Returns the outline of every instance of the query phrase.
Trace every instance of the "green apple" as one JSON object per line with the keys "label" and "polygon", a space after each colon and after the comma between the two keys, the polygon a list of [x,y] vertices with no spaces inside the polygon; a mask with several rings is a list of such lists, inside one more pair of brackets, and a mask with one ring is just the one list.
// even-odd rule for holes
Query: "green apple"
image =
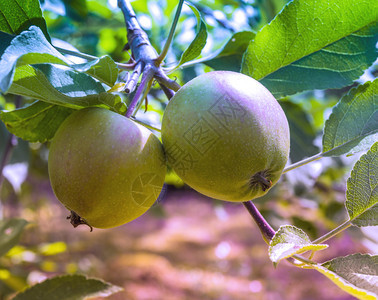
{"label": "green apple", "polygon": [[164,183],[166,168],[164,151],[161,143],[157,137],[144,127],[123,116],[103,108],[92,108],[83,109],[73,113],[61,125],[53,138],[50,148],[48,163],[49,174],[52,187],[57,198],[71,211],[71,222],[74,226],[83,223],[99,228],[109,228],[124,224],[140,216],[150,208],[159,195]]}
{"label": "green apple", "polygon": [[181,179],[192,188],[205,195],[218,199],[237,202],[250,200],[263,195],[278,181],[287,162],[289,153],[290,143],[288,122],[284,113],[279,104],[269,91],[257,81],[245,75],[239,73],[226,71],[213,71],[199,76],[187,83],[176,93],[167,106],[163,116],[162,127],[162,139],[168,162]]}

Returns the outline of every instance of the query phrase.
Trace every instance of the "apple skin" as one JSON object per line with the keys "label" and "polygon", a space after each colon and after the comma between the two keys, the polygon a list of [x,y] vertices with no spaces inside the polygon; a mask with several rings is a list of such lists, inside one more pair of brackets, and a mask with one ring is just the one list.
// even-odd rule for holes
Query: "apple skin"
{"label": "apple skin", "polygon": [[[226,71],[215,71],[198,76],[183,86],[174,96],[168,104],[163,116],[162,127],[162,140],[166,153],[168,163],[182,180],[194,189],[203,194],[217,199],[236,202],[251,200],[267,193],[270,187],[274,185],[280,177],[288,159],[290,144],[289,126],[285,115],[279,104],[269,91],[257,81],[250,77],[239,73]],[[268,186],[262,183],[269,182]]]}
{"label": "apple skin", "polygon": [[48,162],[49,175],[52,187],[56,196],[68,209],[73,211],[86,221],[91,226],[99,228],[108,228],[118,226],[137,218],[149,209],[158,197],[164,183],[166,168],[164,151],[161,143],[157,137],[144,127],[123,116],[103,108],[92,107],[83,109],[73,113],[62,124],[57,131],[51,143]]}

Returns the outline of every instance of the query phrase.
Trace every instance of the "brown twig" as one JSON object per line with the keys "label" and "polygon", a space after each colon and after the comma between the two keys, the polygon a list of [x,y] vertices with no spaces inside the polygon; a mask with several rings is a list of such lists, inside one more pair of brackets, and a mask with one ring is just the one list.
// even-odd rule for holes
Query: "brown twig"
{"label": "brown twig", "polygon": [[143,67],[143,62],[140,62],[136,64],[131,76],[129,78],[125,86],[124,91],[127,93],[132,93],[135,89],[137,85],[139,78],[143,70],[144,66]]}
{"label": "brown twig", "polygon": [[169,100],[174,96],[175,92],[164,85],[162,84],[160,84],[160,86],[162,90],[168,99]]}
{"label": "brown twig", "polygon": [[145,94],[145,90],[149,82],[152,81],[154,73],[150,71],[149,67],[147,67],[144,72],[139,86],[138,87],[133,99],[130,104],[128,108],[125,117],[130,118],[132,116],[135,109],[139,100],[142,99],[144,94]]}
{"label": "brown twig", "polygon": [[159,69],[155,74],[155,78],[161,86],[162,85],[163,85],[176,92],[181,88],[181,85],[176,82],[176,81],[171,79],[165,74],[163,70]]}

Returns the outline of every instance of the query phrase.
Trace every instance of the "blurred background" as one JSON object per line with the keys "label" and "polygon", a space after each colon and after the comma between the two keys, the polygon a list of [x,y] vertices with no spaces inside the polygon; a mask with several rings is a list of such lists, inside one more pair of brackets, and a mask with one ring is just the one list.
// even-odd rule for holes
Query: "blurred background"
{"label": "blurred background", "polygon": [[[158,200],[148,212],[133,222],[113,229],[89,231],[84,225],[74,229],[66,218],[70,214],[54,196],[49,183],[47,170],[48,144],[30,143],[18,139],[9,164],[3,169],[4,179],[0,192],[0,218],[24,218],[29,222],[19,244],[0,258],[0,299],[8,299],[17,291],[55,275],[79,273],[99,278],[124,288],[123,292],[113,295],[108,299],[253,299],[274,300],[319,299],[342,300],[353,299],[316,271],[299,269],[283,261],[275,268],[269,259],[265,242],[243,205],[219,201],[202,196],[183,184],[171,170],[167,175],[165,187]],[[265,196],[254,202],[275,229],[284,224],[292,224],[301,228],[313,239],[329,231],[347,219],[344,205],[346,182],[354,163],[358,159],[358,155],[350,157],[325,158],[285,174],[279,183]],[[116,62],[128,62],[131,53],[122,50],[127,41],[123,17],[114,0],[40,0],[53,45],[97,56],[110,55]],[[256,31],[269,22],[286,4],[287,0],[220,0],[216,1],[193,1],[207,25],[208,39],[201,57],[206,57],[220,49],[236,31]],[[349,88],[341,90],[312,91],[279,100],[289,119],[292,138],[290,160],[295,162],[320,152],[322,129],[331,109]],[[132,3],[141,25],[148,34],[152,44],[159,53],[163,46],[171,25],[177,2],[169,0],[137,0]],[[320,262],[339,256],[360,252],[378,253],[378,237],[371,227],[362,229],[352,228],[329,241],[329,249],[316,253],[315,260]],[[191,9],[184,5],[176,36],[166,61],[167,68],[174,65],[196,35],[197,21]],[[139,119],[159,128],[167,99],[156,84],[149,97],[149,110],[145,114],[143,107],[137,115]],[[214,58],[205,64],[198,64],[174,71],[170,76],[182,84],[204,72],[222,68],[227,62]],[[17,103],[22,106],[32,103],[33,99],[18,98],[10,94],[0,97],[0,108],[12,110]],[[3,123],[0,123],[0,158],[3,155],[9,135]],[[377,76],[376,64],[361,77],[362,82]],[[239,70],[241,55],[233,60],[235,71]],[[122,94],[125,103],[130,100]],[[78,62],[79,58],[69,57]]]}

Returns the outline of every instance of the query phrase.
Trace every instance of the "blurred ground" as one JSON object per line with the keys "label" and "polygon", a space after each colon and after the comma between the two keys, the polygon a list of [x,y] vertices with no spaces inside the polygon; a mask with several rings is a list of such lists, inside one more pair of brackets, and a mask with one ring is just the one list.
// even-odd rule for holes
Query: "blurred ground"
{"label": "blurred ground", "polygon": [[[85,225],[74,229],[65,218],[69,214],[54,197],[47,181],[38,181],[38,185],[33,185],[33,191],[26,199],[28,209],[6,205],[4,209],[6,214],[25,218],[32,223],[23,235],[21,244],[28,249],[35,249],[46,243],[63,242],[67,245],[64,251],[55,255],[46,256],[42,259],[23,261],[20,265],[29,272],[28,281],[34,283],[48,277],[69,272],[77,272],[93,277],[97,277],[124,288],[123,292],[110,296],[111,300],[131,299],[139,300],[204,299],[233,300],[253,299],[270,300],[340,300],[355,299],[342,291],[327,279],[315,271],[298,269],[286,262],[281,262],[275,270],[267,254],[267,247],[248,213],[242,205],[215,201],[200,195],[191,190],[182,190],[168,189],[162,200],[147,213],[135,221],[117,228],[104,230],[96,229],[91,233]],[[333,257],[358,252],[366,251],[360,243],[356,243],[347,233],[330,241],[331,247],[314,257],[319,261],[324,261]]]}

